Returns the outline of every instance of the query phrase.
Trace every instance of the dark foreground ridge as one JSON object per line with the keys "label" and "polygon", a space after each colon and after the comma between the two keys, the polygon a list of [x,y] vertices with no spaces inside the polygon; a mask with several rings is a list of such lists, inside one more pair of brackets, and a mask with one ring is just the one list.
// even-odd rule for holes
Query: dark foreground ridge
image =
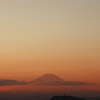
{"label": "dark foreground ridge", "polygon": [[100,97],[87,97],[79,98],[71,96],[65,96],[67,95],[59,96],[62,94],[56,93],[45,93],[43,94],[39,92],[31,93],[20,93],[22,94],[18,93],[4,93],[0,92],[0,100],[100,100]]}
{"label": "dark foreground ridge", "polygon": [[86,99],[80,98],[79,98],[71,96],[55,96],[50,99],[51,100],[84,100]]}

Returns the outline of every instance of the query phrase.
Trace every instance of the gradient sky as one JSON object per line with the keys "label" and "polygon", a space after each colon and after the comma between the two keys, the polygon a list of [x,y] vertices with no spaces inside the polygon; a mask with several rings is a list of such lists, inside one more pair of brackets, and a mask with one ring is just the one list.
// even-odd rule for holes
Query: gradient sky
{"label": "gradient sky", "polygon": [[61,77],[66,80],[79,81],[87,81],[95,83],[100,83],[100,27],[100,0],[0,0],[0,78],[8,79],[27,80],[32,80],[46,73],[53,73]]}

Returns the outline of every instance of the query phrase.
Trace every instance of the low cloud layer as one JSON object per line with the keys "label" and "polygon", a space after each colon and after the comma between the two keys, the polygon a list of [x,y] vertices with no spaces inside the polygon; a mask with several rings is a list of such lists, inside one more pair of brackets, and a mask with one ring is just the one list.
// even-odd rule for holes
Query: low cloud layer
{"label": "low cloud layer", "polygon": [[74,81],[69,81],[61,82],[57,81],[47,82],[40,81],[42,82],[39,81],[35,82],[37,81],[33,82],[33,84],[38,85],[59,85],[63,86],[74,85],[72,86],[79,85],[95,85],[97,84],[93,84],[88,82]]}
{"label": "low cloud layer", "polygon": [[57,81],[45,82],[41,80],[42,81],[36,80],[32,82],[23,82],[15,80],[5,79],[0,79],[0,86],[5,86],[18,85],[25,85],[29,84],[38,85],[56,85],[59,86],[57,85],[63,86],[73,85],[71,86],[79,85],[96,85],[98,84],[94,84],[87,82],[73,81],[67,81],[63,82]]}
{"label": "low cloud layer", "polygon": [[6,79],[8,80],[4,79],[0,79],[0,86],[5,86],[9,85],[7,86],[14,85],[25,85],[29,83],[27,82],[21,82],[16,80],[12,80]]}

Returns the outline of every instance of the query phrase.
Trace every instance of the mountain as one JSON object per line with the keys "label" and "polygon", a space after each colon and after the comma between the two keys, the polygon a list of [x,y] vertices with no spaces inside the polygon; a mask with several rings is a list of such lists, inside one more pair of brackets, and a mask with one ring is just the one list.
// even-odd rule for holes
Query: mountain
{"label": "mountain", "polygon": [[44,75],[34,80],[32,83],[37,84],[45,85],[49,83],[49,84],[52,83],[56,83],[54,82],[61,83],[66,81],[57,76],[53,74],[44,74]]}

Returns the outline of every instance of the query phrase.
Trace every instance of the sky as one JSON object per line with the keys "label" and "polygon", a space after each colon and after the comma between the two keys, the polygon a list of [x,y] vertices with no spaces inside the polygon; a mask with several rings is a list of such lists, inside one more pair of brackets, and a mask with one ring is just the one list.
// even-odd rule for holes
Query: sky
{"label": "sky", "polygon": [[52,73],[59,76],[67,81],[83,81],[95,83],[100,84],[100,78],[99,80],[100,74],[100,0],[0,0],[0,79],[13,79],[21,81],[24,80],[28,81],[33,80],[37,78],[46,73]]}

